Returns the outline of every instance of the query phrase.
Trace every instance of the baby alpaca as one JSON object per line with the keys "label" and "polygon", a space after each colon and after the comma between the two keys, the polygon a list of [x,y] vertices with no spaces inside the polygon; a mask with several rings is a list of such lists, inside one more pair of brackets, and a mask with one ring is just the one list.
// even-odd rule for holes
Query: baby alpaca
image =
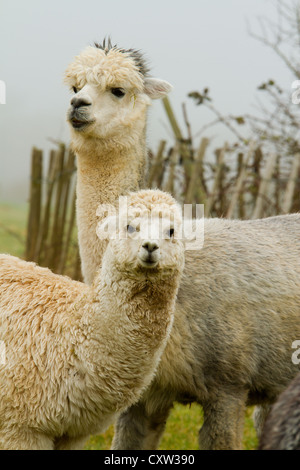
{"label": "baby alpaca", "polygon": [[[73,449],[81,447],[90,434],[101,432],[111,423],[117,414],[136,402],[142,392],[151,381],[170,333],[177,290],[184,262],[184,250],[182,241],[174,237],[174,224],[179,228],[181,221],[181,209],[170,195],[159,191],[143,191],[130,194],[128,201],[128,218],[121,214],[118,219],[121,223],[114,233],[114,238],[109,240],[100,272],[91,286],[54,274],[49,270],[7,255],[0,255],[0,340],[4,342],[6,350],[6,363],[0,365],[0,449]],[[156,229],[158,225],[163,227],[165,238],[161,240]],[[106,219],[98,229],[100,235],[108,224]],[[140,233],[149,235],[142,239]]]}

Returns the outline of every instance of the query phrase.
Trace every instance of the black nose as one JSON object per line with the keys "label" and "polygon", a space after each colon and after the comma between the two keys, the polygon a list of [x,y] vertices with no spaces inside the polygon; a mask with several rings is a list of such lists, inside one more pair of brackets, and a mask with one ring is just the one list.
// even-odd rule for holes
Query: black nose
{"label": "black nose", "polygon": [[157,243],[155,242],[150,242],[148,241],[146,242],[142,245],[144,249],[145,249],[150,253],[151,253],[159,248]]}
{"label": "black nose", "polygon": [[71,104],[75,109],[86,106],[90,106],[92,104],[85,99],[81,98],[79,98],[75,96],[75,97],[72,98],[71,103]]}

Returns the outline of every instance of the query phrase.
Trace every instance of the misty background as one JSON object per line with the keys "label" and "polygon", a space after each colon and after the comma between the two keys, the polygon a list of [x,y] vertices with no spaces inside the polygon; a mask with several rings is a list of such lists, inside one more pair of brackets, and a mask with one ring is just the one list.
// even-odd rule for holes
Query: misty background
{"label": "misty background", "polygon": [[[161,0],[144,1],[138,0],[116,0],[112,2],[97,0],[53,0],[49,2],[38,0],[0,0],[0,79],[6,83],[6,104],[0,104],[0,201],[27,202],[31,148],[35,146],[48,152],[54,145],[49,139],[69,142],[69,132],[65,117],[70,98],[70,92],[63,83],[64,70],[73,57],[88,45],[102,41],[105,36],[111,36],[113,43],[124,48],[135,48],[144,51],[150,65],[152,75],[168,81],[175,87],[169,96],[179,122],[184,127],[181,106],[185,101],[193,134],[215,117],[206,109],[198,106],[186,96],[189,92],[209,87],[214,104],[224,114],[239,115],[254,111],[257,86],[263,81],[274,77],[283,88],[289,90],[293,79],[278,57],[270,50],[251,37],[247,29],[247,21],[255,28],[258,16],[276,20],[276,10],[272,0]],[[156,152],[160,139],[174,141],[161,101],[155,101],[149,111],[148,132],[148,146]],[[231,138],[226,129],[219,127],[207,131],[205,135],[221,142]]]}

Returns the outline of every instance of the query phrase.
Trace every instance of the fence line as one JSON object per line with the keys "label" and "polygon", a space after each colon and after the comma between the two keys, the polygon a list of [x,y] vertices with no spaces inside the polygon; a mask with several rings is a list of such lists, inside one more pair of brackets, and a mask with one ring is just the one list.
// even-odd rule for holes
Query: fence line
{"label": "fence line", "polygon": [[[242,147],[230,147],[227,143],[221,148],[214,151],[216,159],[214,164],[208,138],[203,137],[197,149],[194,149],[189,126],[188,131],[189,139],[184,139],[169,101],[165,98],[163,102],[174,134],[174,145],[168,149],[165,139],[159,143],[156,154],[150,151],[151,156],[146,187],[158,188],[171,192],[178,202],[192,204],[204,204],[206,217],[220,217],[249,219],[300,211],[300,153],[296,154],[290,163],[276,154],[264,154],[262,148],[252,141]],[[46,172],[46,157],[41,150],[33,147],[31,158],[31,178],[29,202],[29,209],[25,258],[47,267],[60,274],[67,274],[76,279],[82,279],[81,273],[76,224],[76,167],[74,154],[64,144],[60,144],[57,149],[50,151],[48,168]],[[188,127],[187,117],[185,121]]]}
{"label": "fence line", "polygon": [[76,174],[75,155],[61,143],[58,149],[50,151],[48,170],[44,175],[45,157],[42,151],[33,147],[31,161],[31,177],[28,220],[25,259],[35,261],[40,265],[48,267],[56,273],[69,275],[75,279],[82,279],[81,272],[75,220],[76,206]]}

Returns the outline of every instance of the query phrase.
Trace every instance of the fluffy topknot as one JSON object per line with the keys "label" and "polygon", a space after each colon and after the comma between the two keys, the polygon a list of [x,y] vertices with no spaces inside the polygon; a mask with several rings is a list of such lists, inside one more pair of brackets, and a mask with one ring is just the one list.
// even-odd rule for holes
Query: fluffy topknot
{"label": "fluffy topknot", "polygon": [[133,192],[129,193],[128,198],[128,213],[137,211],[142,215],[146,213],[152,213],[152,215],[158,214],[161,216],[166,216],[181,223],[182,219],[182,210],[180,204],[173,198],[171,194],[157,189],[151,190],[147,189],[145,190],[141,190],[137,192]]}
{"label": "fluffy topknot", "polygon": [[117,50],[122,53],[130,55],[134,61],[140,73],[144,76],[148,75],[148,74],[150,70],[146,62],[146,60],[143,54],[140,50],[132,49],[133,48],[128,49],[120,48],[115,44],[116,45],[113,45],[110,37],[106,38],[105,37],[102,43],[102,44],[95,42],[94,45],[97,48],[102,50],[107,54],[111,49]]}
{"label": "fluffy topknot", "polygon": [[130,49],[121,49],[113,45],[110,38],[107,41],[105,38],[102,44],[95,43],[95,46],[88,46],[78,55],[74,59],[65,72],[64,81],[71,89],[74,87],[81,88],[88,82],[102,86],[104,89],[110,87],[125,87],[136,89],[140,91],[144,91],[144,81],[148,72],[145,60],[142,54],[138,50]]}

